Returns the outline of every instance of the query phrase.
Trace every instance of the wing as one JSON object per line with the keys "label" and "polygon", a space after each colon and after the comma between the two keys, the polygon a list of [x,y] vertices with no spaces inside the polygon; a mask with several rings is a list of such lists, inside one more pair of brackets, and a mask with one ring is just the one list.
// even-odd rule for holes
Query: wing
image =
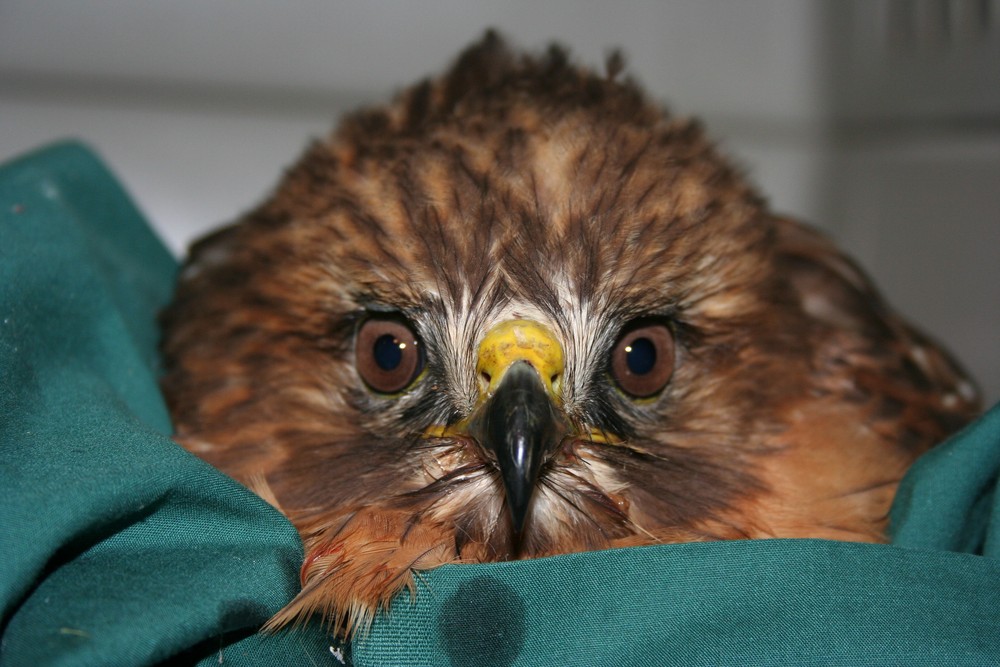
{"label": "wing", "polygon": [[969,421],[980,409],[979,396],[974,384],[953,358],[942,347],[908,323],[890,308],[861,268],[839,250],[821,233],[790,220],[780,218],[776,223],[779,265],[798,296],[803,310],[818,323],[814,362],[820,390],[840,395],[844,401],[867,404],[872,420],[891,440],[921,451],[939,442]]}

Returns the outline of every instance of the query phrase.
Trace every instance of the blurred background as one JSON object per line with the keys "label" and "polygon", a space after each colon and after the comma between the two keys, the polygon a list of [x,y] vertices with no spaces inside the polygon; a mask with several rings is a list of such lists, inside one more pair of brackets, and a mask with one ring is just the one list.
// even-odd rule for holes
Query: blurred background
{"label": "blurred background", "polygon": [[237,216],[264,196],[310,139],[325,134],[343,111],[387,99],[395,90],[445,66],[458,51],[493,25],[516,45],[537,50],[555,39],[570,47],[579,61],[599,68],[610,49],[621,47],[628,57],[630,72],[677,114],[701,116],[724,151],[745,168],[777,209],[826,229],[866,267],[895,306],[952,349],[977,378],[990,403],[1000,399],[1000,0],[716,0],[684,1],[513,0],[485,3],[451,0],[336,2],[332,0],[176,0],[140,3],[133,0],[0,0],[0,162],[59,138],[78,137],[93,146],[114,169],[170,248],[180,256],[192,238]]}

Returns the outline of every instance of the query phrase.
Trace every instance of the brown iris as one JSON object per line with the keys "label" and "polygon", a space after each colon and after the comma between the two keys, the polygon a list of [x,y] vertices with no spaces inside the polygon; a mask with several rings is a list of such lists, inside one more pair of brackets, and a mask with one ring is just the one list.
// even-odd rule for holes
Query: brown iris
{"label": "brown iris", "polygon": [[611,375],[623,392],[637,398],[647,398],[661,391],[666,385],[674,371],[675,351],[674,339],[669,328],[665,324],[658,322],[645,322],[627,328],[612,351],[611,364]]}
{"label": "brown iris", "polygon": [[367,385],[376,392],[390,394],[400,392],[411,384],[419,374],[423,366],[423,353],[417,337],[410,326],[403,320],[392,318],[373,318],[365,321],[361,326],[356,337],[355,349],[356,365],[358,372]]}

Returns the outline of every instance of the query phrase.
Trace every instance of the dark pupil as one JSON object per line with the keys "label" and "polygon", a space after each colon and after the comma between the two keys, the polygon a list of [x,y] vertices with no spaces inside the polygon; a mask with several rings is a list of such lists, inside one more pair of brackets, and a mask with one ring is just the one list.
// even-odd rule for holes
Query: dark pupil
{"label": "dark pupil", "polygon": [[629,372],[635,375],[644,375],[652,370],[656,361],[656,349],[654,344],[647,338],[637,338],[630,343],[626,348],[626,362]]}
{"label": "dark pupil", "polygon": [[390,334],[384,334],[375,341],[373,350],[375,363],[384,371],[391,371],[398,367],[402,360],[403,354],[400,344],[397,338]]}

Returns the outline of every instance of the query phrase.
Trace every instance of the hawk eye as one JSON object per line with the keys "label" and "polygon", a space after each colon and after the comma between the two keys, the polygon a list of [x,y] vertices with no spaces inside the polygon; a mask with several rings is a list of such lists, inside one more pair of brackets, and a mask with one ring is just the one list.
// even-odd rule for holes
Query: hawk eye
{"label": "hawk eye", "polygon": [[358,330],[355,345],[355,359],[358,372],[366,384],[374,391],[386,394],[398,393],[410,385],[423,369],[424,358],[420,343],[412,328],[403,320],[392,318],[372,318],[365,321]]}
{"label": "hawk eye", "polygon": [[612,377],[623,392],[635,398],[647,398],[661,391],[666,385],[674,371],[675,351],[674,339],[669,328],[662,323],[643,320],[634,325],[627,327],[612,351],[610,367]]}

